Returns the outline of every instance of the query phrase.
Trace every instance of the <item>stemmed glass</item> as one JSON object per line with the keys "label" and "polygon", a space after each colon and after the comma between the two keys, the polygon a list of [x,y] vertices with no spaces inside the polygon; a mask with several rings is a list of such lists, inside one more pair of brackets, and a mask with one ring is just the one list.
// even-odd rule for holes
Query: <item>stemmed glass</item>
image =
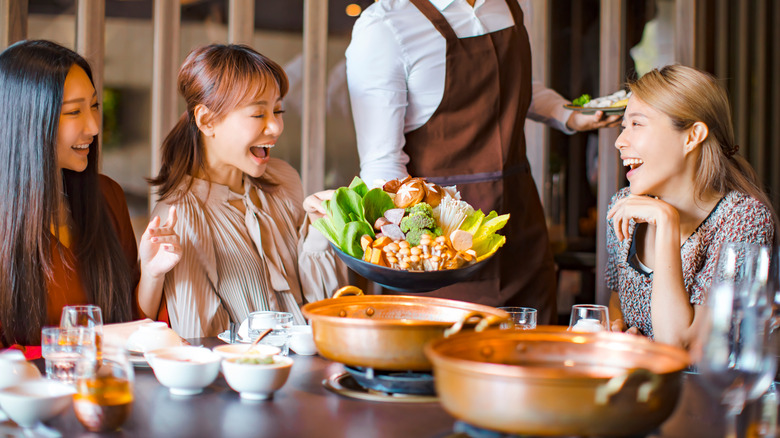
{"label": "stemmed glass", "polygon": [[726,425],[726,437],[736,437],[736,417],[742,412],[746,401],[757,399],[768,389],[773,380],[777,365],[777,360],[771,330],[772,305],[768,295],[769,247],[746,243],[724,243],[719,252],[705,313],[702,354],[696,365],[701,377],[710,383],[709,388],[721,397],[721,402],[727,406]]}
{"label": "stemmed glass", "polygon": [[63,307],[60,322],[60,327],[64,328],[85,327],[94,329],[96,346],[99,354],[102,348],[103,326],[102,312],[99,306],[93,305],[74,305]]}

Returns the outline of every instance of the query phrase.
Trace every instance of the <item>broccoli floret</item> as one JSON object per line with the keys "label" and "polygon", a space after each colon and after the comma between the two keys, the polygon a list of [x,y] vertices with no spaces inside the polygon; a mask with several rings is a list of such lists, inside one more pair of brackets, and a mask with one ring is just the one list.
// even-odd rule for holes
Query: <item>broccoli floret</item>
{"label": "broccoli floret", "polygon": [[408,214],[411,215],[421,213],[427,216],[433,216],[433,209],[431,205],[425,202],[421,202],[408,209]]}
{"label": "broccoli floret", "polygon": [[421,237],[424,233],[435,237],[432,232],[428,229],[416,229],[409,231],[406,235],[406,241],[412,246],[416,246],[420,244]]}
{"label": "broccoli floret", "polygon": [[575,99],[572,103],[573,106],[583,106],[591,100],[591,96],[587,94],[584,94],[579,97]]}
{"label": "broccoli floret", "polygon": [[436,226],[435,220],[430,216],[423,214],[419,213],[415,213],[405,217],[401,220],[400,225],[401,230],[405,233],[414,230],[419,230],[427,228],[432,228]]}

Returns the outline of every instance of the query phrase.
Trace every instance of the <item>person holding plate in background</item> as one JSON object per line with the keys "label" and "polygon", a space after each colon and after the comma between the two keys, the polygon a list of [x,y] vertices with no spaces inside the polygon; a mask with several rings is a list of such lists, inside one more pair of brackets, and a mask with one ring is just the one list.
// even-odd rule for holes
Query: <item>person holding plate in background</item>
{"label": "person holding plate in background", "polygon": [[100,106],[88,62],[75,52],[52,42],[39,40],[18,42],[0,53],[0,181],[3,193],[0,197],[0,273],[0,319],[3,345],[40,346],[42,326],[59,325],[63,305],[93,304],[99,306],[105,323],[125,322],[146,315],[146,304],[161,293],[163,276],[179,261],[181,250],[172,228],[176,222],[176,212],[171,209],[168,221],[161,225],[159,218],[151,220],[137,247],[123,191],[117,183],[98,172],[99,158]]}
{"label": "person holding plate in background", "polygon": [[613,329],[643,334],[658,341],[688,348],[696,344],[702,322],[702,307],[711,284],[718,253],[722,244],[729,241],[768,244],[773,242],[777,219],[766,196],[757,184],[755,174],[746,160],[737,154],[727,93],[714,77],[690,67],[673,65],[651,71],[630,85],[633,94],[628,103],[623,122],[623,131],[615,143],[624,165],[630,167],[627,177],[630,185],[613,196],[608,214],[606,283],[612,291],[609,312]]}
{"label": "person holding plate in background", "polygon": [[606,116],[601,112],[590,115],[564,110],[563,105],[569,102],[551,90],[532,81],[530,44],[523,20],[526,2],[515,0],[381,0],[367,8],[356,22],[347,52],[347,77],[361,163],[361,176],[368,184],[412,175],[443,186],[457,185],[463,199],[475,208],[510,215],[506,230],[507,242],[490,263],[478,273],[475,279],[431,292],[426,295],[476,302],[496,306],[520,306],[538,308],[540,325],[555,322],[555,270],[540,199],[531,175],[525,152],[524,124],[526,117],[549,124],[567,133],[617,125],[620,115]]}
{"label": "person holding plate in background", "polygon": [[161,170],[150,182],[157,187],[160,199],[153,213],[163,215],[170,205],[177,205],[180,216],[176,229],[182,238],[183,261],[165,277],[163,300],[158,302],[160,318],[169,320],[173,329],[182,337],[215,336],[228,328],[230,322],[242,322],[252,312],[266,309],[293,313],[294,324],[305,324],[299,305],[329,297],[335,289],[346,284],[346,271],[328,246],[326,239],[310,225],[310,219],[303,207],[304,198],[300,176],[287,162],[269,156],[284,128],[282,100],[288,89],[287,75],[278,64],[245,45],[213,45],[196,48],[188,55],[179,72],[178,86],[188,108],[163,142]]}

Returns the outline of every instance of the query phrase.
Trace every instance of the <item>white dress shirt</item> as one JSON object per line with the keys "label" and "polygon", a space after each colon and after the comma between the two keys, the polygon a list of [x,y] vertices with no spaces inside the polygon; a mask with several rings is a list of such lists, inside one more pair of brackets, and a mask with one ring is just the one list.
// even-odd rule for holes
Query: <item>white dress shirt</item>
{"label": "white dress shirt", "polygon": [[[441,102],[444,92],[446,69],[446,41],[429,20],[408,0],[379,0],[364,11],[354,25],[351,43],[346,52],[347,77],[361,165],[361,177],[370,186],[378,179],[388,180],[408,175],[406,165],[410,159],[403,149],[405,142],[404,134],[426,124]],[[464,0],[429,0],[444,16],[460,39],[497,31],[515,25],[505,0],[476,0],[473,8]],[[567,133],[573,133],[564,126],[571,112],[562,108],[567,101],[554,91],[535,81],[528,118],[548,124]],[[518,0],[525,13],[530,9],[524,0]]]}

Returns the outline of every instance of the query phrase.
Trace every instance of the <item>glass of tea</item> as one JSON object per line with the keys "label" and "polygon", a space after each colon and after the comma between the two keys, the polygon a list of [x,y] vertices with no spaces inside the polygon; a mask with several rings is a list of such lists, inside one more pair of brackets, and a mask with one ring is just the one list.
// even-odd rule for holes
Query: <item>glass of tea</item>
{"label": "glass of tea", "polygon": [[103,323],[102,312],[99,306],[93,305],[73,305],[71,306],[64,306],[61,315],[60,326],[62,328],[85,327],[94,329],[95,335],[95,339],[98,352],[102,349]]}
{"label": "glass of tea", "polygon": [[117,430],[127,419],[130,415],[134,398],[133,393],[134,372],[126,350],[118,347],[108,345],[103,347],[102,356],[93,374],[79,379],[76,383],[76,392],[73,399],[73,406],[76,417],[87,431],[99,433]]}

